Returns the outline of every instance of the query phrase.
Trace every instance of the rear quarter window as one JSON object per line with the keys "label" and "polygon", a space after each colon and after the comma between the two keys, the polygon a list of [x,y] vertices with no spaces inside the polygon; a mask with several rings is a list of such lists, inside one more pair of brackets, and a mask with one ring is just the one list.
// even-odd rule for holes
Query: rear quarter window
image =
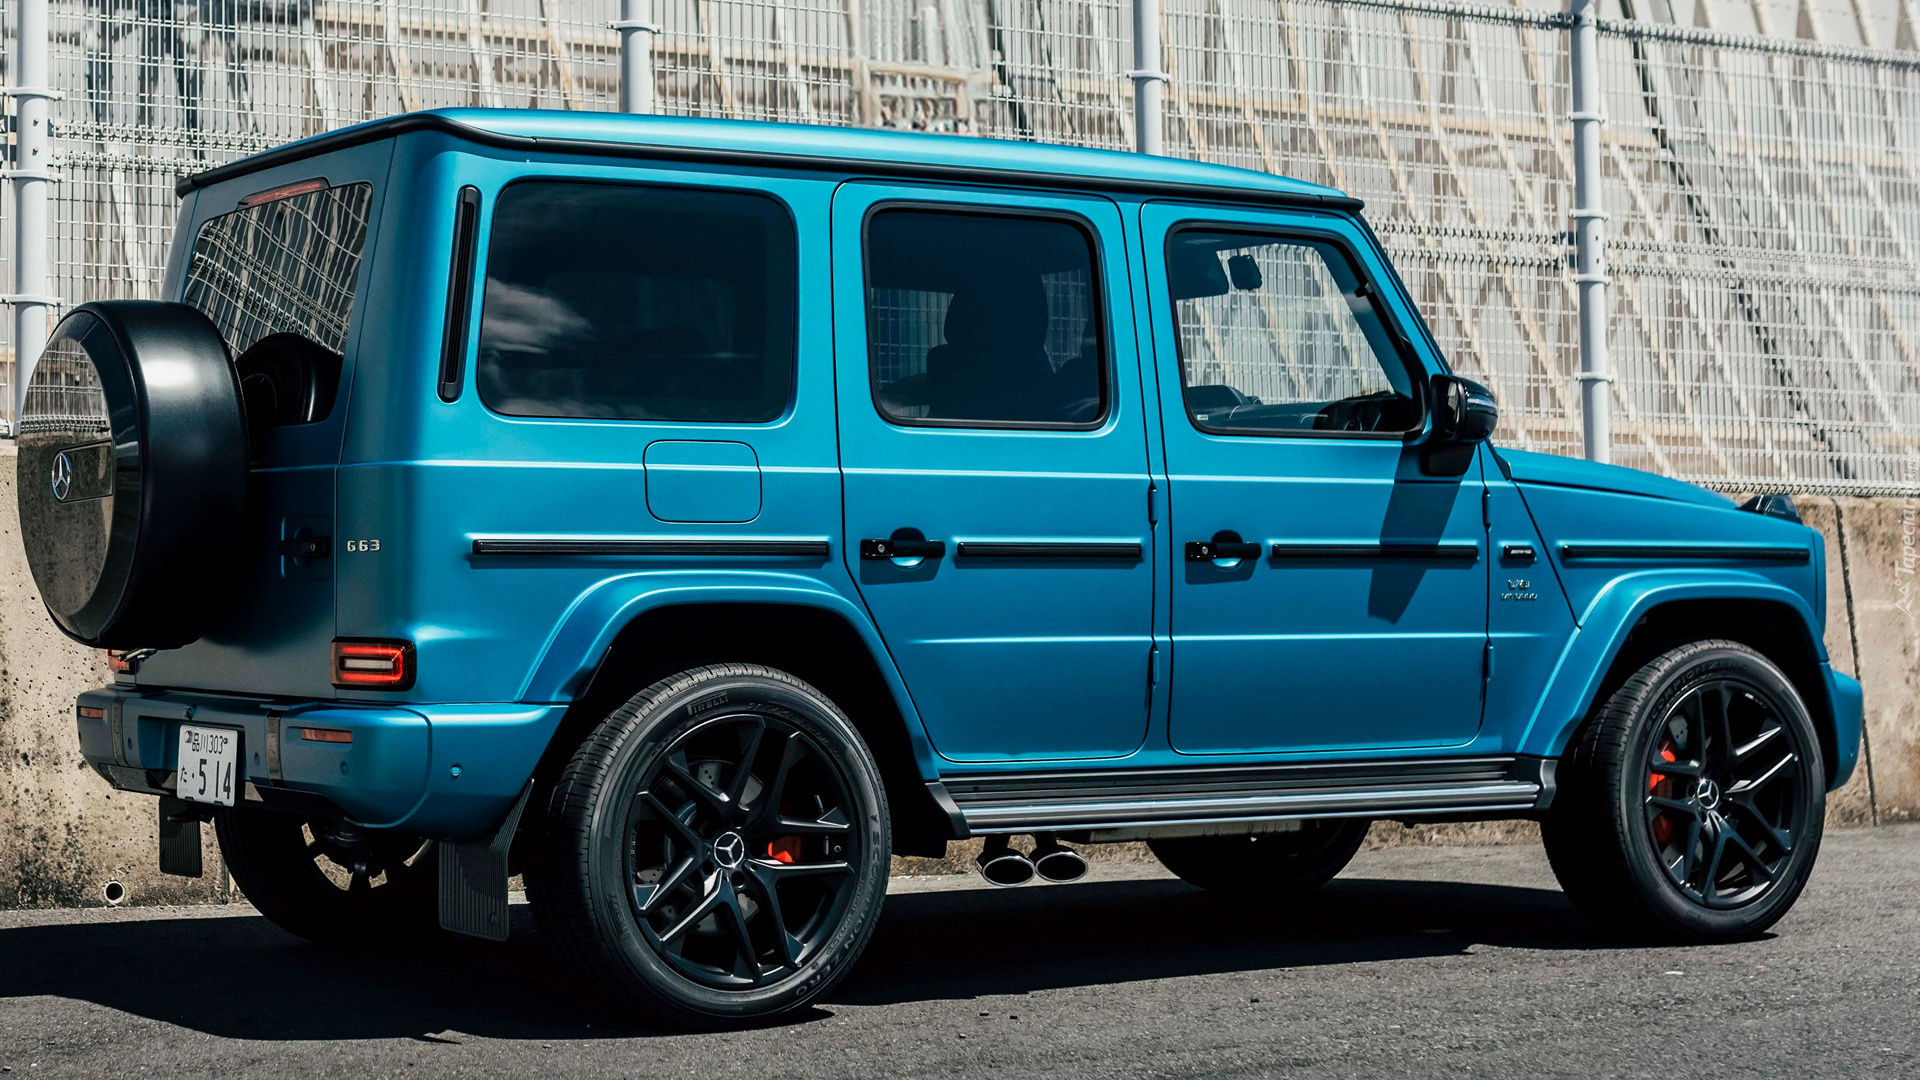
{"label": "rear quarter window", "polygon": [[477,358],[479,395],[490,408],[507,415],[696,422],[765,422],[785,411],[793,383],[797,294],[796,239],[785,206],[762,194],[591,182],[541,181],[510,185],[497,197],[487,260]]}

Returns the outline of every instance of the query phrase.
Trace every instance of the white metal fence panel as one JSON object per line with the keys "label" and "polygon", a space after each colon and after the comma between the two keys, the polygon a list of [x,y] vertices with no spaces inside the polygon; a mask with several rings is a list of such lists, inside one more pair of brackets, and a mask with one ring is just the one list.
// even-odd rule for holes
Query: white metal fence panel
{"label": "white metal fence panel", "polygon": [[1614,288],[1611,341],[1618,374],[1617,454],[1626,463],[1738,490],[1790,485],[1794,490],[1860,494],[1913,491],[1915,478],[1906,463],[1920,445],[1920,57],[1640,23],[1603,24],[1604,75],[1610,107],[1605,134]]}
{"label": "white metal fence panel", "polygon": [[[1920,446],[1920,56],[1611,20],[1603,25],[1616,460],[1719,487],[1920,494],[1906,460]],[[1168,152],[1325,182],[1358,194],[1452,363],[1497,391],[1508,444],[1578,454],[1577,332],[1568,229],[1572,193],[1566,17],[1547,0],[1491,7],[1422,0],[1165,0]],[[296,138],[409,109],[454,105],[612,109],[618,96],[614,0],[55,0],[53,63],[57,85],[56,289],[68,300],[154,295],[164,270],[177,176]],[[1133,145],[1131,7],[1125,0],[654,0],[656,101],[662,113],[884,127],[1123,148]],[[1724,0],[1673,1],[1667,13],[1712,23]]]}
{"label": "white metal fence panel", "polygon": [[1566,97],[1566,38],[1561,17],[1514,8],[1466,7],[1409,0],[1172,0],[1167,9],[1170,84],[1167,144],[1170,152],[1327,183],[1358,196],[1455,367],[1489,384],[1507,407],[1501,437],[1524,448],[1579,453],[1575,300],[1567,264],[1571,166]]}

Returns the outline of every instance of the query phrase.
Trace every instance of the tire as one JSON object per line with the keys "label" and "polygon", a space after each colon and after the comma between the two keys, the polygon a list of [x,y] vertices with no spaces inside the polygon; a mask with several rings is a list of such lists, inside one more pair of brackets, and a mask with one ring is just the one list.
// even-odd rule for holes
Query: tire
{"label": "tire", "polygon": [[89,646],[114,649],[177,648],[191,643],[212,627],[231,605],[242,579],[233,569],[243,562],[248,461],[246,426],[238,383],[221,334],[205,315],[183,304],[134,301],[82,304],[57,326],[29,379],[19,429],[16,489],[22,535],[31,571],[51,617],[65,634]]}
{"label": "tire", "polygon": [[1368,834],[1370,820],[1333,818],[1303,821],[1299,831],[1230,836],[1150,839],[1147,846],[1166,868],[1184,881],[1211,891],[1257,895],[1283,900],[1308,894],[1336,876],[1351,860]]}
{"label": "tire", "polygon": [[1590,921],[1610,932],[1636,938],[1702,941],[1736,940],[1760,934],[1785,914],[1803,889],[1818,853],[1823,825],[1826,775],[1818,737],[1799,693],[1778,667],[1745,644],[1708,639],[1673,649],[1645,664],[1614,692],[1576,737],[1557,769],[1558,791],[1542,829],[1548,858],[1568,898]]}
{"label": "tire", "polygon": [[689,1028],[714,1028],[761,1022],[802,1007],[844,978],[871,936],[885,895],[890,853],[888,809],[877,765],[850,721],[830,700],[792,675],[758,665],[722,664],[682,672],[645,688],[606,718],[574,753],[548,797],[525,873],[529,899],[556,953],[576,974],[626,1007]]}
{"label": "tire", "polygon": [[309,823],[298,817],[242,807],[222,810],[215,817],[216,834],[226,866],[243,893],[259,912],[282,929],[313,942],[331,947],[366,948],[413,944],[438,937],[438,849],[432,842],[380,830],[358,831],[324,823]]}

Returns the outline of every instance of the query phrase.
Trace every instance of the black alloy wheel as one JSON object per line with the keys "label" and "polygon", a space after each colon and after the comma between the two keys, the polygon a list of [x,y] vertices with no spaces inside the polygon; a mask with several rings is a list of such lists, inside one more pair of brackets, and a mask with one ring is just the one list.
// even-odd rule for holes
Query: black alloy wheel
{"label": "black alloy wheel", "polygon": [[704,1028],[760,1022],[805,1005],[842,979],[872,934],[885,893],[890,851],[886,797],[877,766],[850,720],[824,695],[790,674],[757,665],[730,662],[685,671],[643,689],[605,718],[579,746],[545,798],[525,850],[526,889],[542,934],[575,971],[629,1008],[689,1027]]}
{"label": "black alloy wheel", "polygon": [[1750,902],[1779,879],[1794,849],[1800,794],[1796,781],[1802,754],[1791,732],[1757,687],[1736,676],[1699,681],[1671,705],[1648,754],[1645,808],[1650,841],[1671,882],[1689,897],[1708,908],[1734,908]]}
{"label": "black alloy wheel", "polygon": [[1567,896],[1588,919],[1606,930],[1629,936],[1702,941],[1736,940],[1761,933],[1785,914],[1805,886],[1822,841],[1827,777],[1818,733],[1794,683],[1769,659],[1747,645],[1727,640],[1705,640],[1677,646],[1645,662],[1595,711],[1560,761],[1554,803],[1540,825],[1549,860]]}
{"label": "black alloy wheel", "polygon": [[364,829],[347,822],[311,820],[244,806],[219,811],[214,818],[216,836],[229,872],[247,899],[268,919],[285,930],[316,943],[337,947],[366,948],[411,944],[440,935],[437,918],[438,850],[436,842],[387,830]]}
{"label": "black alloy wheel", "polygon": [[626,830],[630,899],[636,925],[652,950],[685,977],[718,989],[751,988],[792,975],[817,953],[846,910],[855,886],[856,810],[843,780],[808,735],[778,717],[751,711],[709,717],[677,738],[655,762],[630,801]]}

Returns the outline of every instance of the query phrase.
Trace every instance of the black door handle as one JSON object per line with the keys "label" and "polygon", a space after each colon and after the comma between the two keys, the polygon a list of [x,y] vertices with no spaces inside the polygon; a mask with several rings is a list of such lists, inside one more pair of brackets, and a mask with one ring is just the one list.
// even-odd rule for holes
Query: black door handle
{"label": "black door handle", "polygon": [[940,558],[944,556],[946,548],[945,542],[936,540],[894,539],[864,539],[859,542],[861,559],[874,560],[884,560],[900,558]]}
{"label": "black door handle", "polygon": [[1224,559],[1243,559],[1258,558],[1261,553],[1261,545],[1257,543],[1233,541],[1190,541],[1185,544],[1185,556],[1188,561],[1210,561]]}

